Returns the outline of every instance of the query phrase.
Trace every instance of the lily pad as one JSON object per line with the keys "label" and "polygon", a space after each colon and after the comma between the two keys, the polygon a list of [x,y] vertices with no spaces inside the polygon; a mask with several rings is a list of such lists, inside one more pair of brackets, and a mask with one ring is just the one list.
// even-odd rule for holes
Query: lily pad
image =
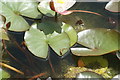
{"label": "lily pad", "polygon": [[120,12],[120,10],[118,6],[120,5],[120,4],[119,0],[112,0],[108,3],[107,4],[105,7],[105,9],[109,10],[107,11],[116,12]]}
{"label": "lily pad", "polygon": [[[88,71],[84,71],[86,72],[82,72],[78,74],[77,78],[79,78],[76,80],[80,80],[79,79],[83,80],[85,79],[88,80],[105,80],[102,76],[96,73]],[[84,78],[82,79],[80,78]]]}
{"label": "lily pad", "polygon": [[0,28],[4,26],[6,19],[3,15],[0,14]]}
{"label": "lily pad", "polygon": [[[35,18],[41,15],[38,11],[37,9],[38,5],[38,3],[36,1],[32,0],[26,0],[28,1],[24,0],[20,1],[21,0],[14,0],[10,1],[6,0],[2,0],[5,5],[8,6],[9,9],[12,9],[10,10],[16,14],[18,13],[18,14],[32,18]],[[33,14],[33,12],[34,12],[34,13]]]}
{"label": "lily pad", "polygon": [[[0,14],[1,14],[6,17],[7,24],[9,22],[11,22],[11,26],[10,26],[9,30],[16,31],[24,31],[28,29],[29,29],[29,25],[28,24],[24,19],[22,16],[19,15],[21,15],[26,16],[31,18],[35,18],[39,16],[40,15],[42,15],[38,12],[37,8],[37,4],[38,6],[37,2],[34,1],[33,3],[33,0],[30,0],[26,2],[27,1],[23,0],[23,2],[21,2],[18,0],[14,0],[11,2],[9,1],[8,3],[7,0],[3,0],[5,1],[0,1],[0,4],[2,8],[0,8]],[[30,1],[32,2],[29,2]]]}
{"label": "lily pad", "polygon": [[118,51],[117,50],[116,55],[118,58],[119,60],[120,58],[120,51]]}
{"label": "lily pad", "polygon": [[7,80],[7,78],[10,78],[10,74],[5,71],[1,69],[0,70],[0,80],[2,80],[4,78],[5,79],[6,78],[6,80]]}
{"label": "lily pad", "polygon": [[53,34],[49,35],[48,36],[48,41],[47,39],[49,46],[50,44],[50,48],[51,46],[53,50],[60,56],[64,55],[69,49],[70,45],[70,41],[68,35],[64,32],[60,34],[55,32]]}
{"label": "lily pad", "polygon": [[5,30],[1,28],[0,29],[0,39],[9,40],[8,36]]}
{"label": "lily pad", "polygon": [[5,21],[5,17],[1,15],[0,16],[0,39],[9,40],[9,39],[6,32],[2,27],[4,27]]}
{"label": "lily pad", "polygon": [[68,45],[70,45],[70,41],[68,35],[64,32],[60,34],[56,32],[53,33],[46,36],[42,30],[41,32],[38,28],[37,30],[37,26],[35,23],[30,29],[29,31],[26,31],[24,39],[25,39],[26,45],[28,48],[34,55],[42,58],[46,58],[48,54],[48,45],[60,56],[64,55],[68,50],[70,46]]}
{"label": "lily pad", "polygon": [[93,29],[89,29],[82,31],[78,33],[78,43],[86,47],[89,47],[87,48],[71,48],[71,50],[74,55],[81,56],[96,56],[105,54],[116,51],[120,49],[119,44],[120,46],[120,40],[119,36],[120,38],[120,33],[114,30],[101,28],[97,28]]}
{"label": "lily pad", "polygon": [[50,0],[49,1],[47,0],[48,1],[44,0],[40,2],[38,6],[38,8],[41,12],[47,16],[53,17],[55,14],[55,12],[50,9],[49,2]]}
{"label": "lily pad", "polygon": [[70,39],[70,46],[73,46],[77,41],[77,33],[73,27],[69,25],[64,23],[62,27],[63,31],[65,31],[68,35]]}
{"label": "lily pad", "polygon": [[41,58],[46,58],[48,54],[47,55],[48,51],[48,45],[46,41],[46,37],[44,33],[42,33],[44,32],[37,29],[32,27],[31,27],[29,31],[26,31],[25,36],[24,38],[27,46],[30,51],[36,56],[43,57]]}
{"label": "lily pad", "polygon": [[120,74],[116,75],[110,80],[115,80],[116,79],[120,80]]}

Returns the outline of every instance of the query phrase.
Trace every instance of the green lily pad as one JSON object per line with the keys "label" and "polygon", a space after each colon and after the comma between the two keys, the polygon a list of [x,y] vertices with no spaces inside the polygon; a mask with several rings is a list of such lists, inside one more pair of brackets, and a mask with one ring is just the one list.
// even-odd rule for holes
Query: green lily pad
{"label": "green lily pad", "polygon": [[49,5],[49,1],[44,0],[40,2],[38,6],[38,8],[41,12],[47,16],[53,17],[55,14],[55,12],[51,10]]}
{"label": "green lily pad", "polygon": [[96,56],[105,54],[116,51],[120,49],[119,44],[120,46],[120,40],[119,36],[120,38],[120,33],[114,30],[101,28],[97,28],[93,29],[89,29],[82,31],[78,33],[78,43],[86,47],[89,47],[87,48],[71,48],[71,50],[74,55],[81,56]]}
{"label": "green lily pad", "polygon": [[120,5],[120,4],[119,0],[115,0],[117,1],[112,1],[108,2],[106,6],[105,5],[105,9],[109,10],[107,11],[116,12],[120,12],[120,10],[118,6]]}
{"label": "green lily pad", "polygon": [[5,17],[1,15],[0,16],[0,39],[9,40],[9,39],[6,32],[5,31],[2,27],[4,27],[5,21]]}
{"label": "green lily pad", "polygon": [[84,71],[86,72],[82,72],[77,75],[77,79],[78,78],[77,80],[82,79],[82,80],[86,79],[87,80],[95,80],[93,79],[97,80],[95,79],[100,80],[105,80],[102,76],[96,73],[88,71]]}
{"label": "green lily pad", "polygon": [[51,46],[53,50],[60,56],[64,55],[69,49],[70,45],[70,41],[68,35],[64,32],[60,34],[55,32],[53,34],[49,35],[48,36],[48,43],[50,46],[50,48]]}
{"label": "green lily pad", "polygon": [[0,14],[0,28],[4,26],[6,19],[3,15]]}
{"label": "green lily pad", "polygon": [[8,36],[4,29],[0,28],[0,39],[9,40]]}
{"label": "green lily pad", "polygon": [[[0,69],[0,80],[2,80],[3,78],[6,80],[7,80],[7,78],[10,78],[10,74],[5,71],[4,70]],[[6,78],[6,79],[5,78]]]}
{"label": "green lily pad", "polygon": [[[17,0],[13,0],[12,2],[8,2],[5,0],[2,2],[0,2],[1,7],[0,10],[0,14],[1,14],[6,17],[6,22],[8,22],[6,23],[11,22],[11,26],[10,26],[9,30],[16,31],[24,31],[28,29],[29,29],[29,25],[28,24],[24,19],[22,16],[19,15],[21,15],[26,16],[31,18],[35,18],[39,16],[40,15],[41,15],[37,10],[37,4],[38,6],[37,2],[34,1],[35,2],[32,2],[33,0],[29,0],[27,3],[26,1],[20,2],[18,1],[20,0],[15,1]],[[32,1],[30,2],[29,1]]]}
{"label": "green lily pad", "polygon": [[46,37],[44,33],[42,32],[44,31],[41,31],[35,28],[31,27],[29,31],[26,31],[24,39],[25,39],[26,45],[31,52],[36,56],[43,57],[41,58],[46,58],[48,54],[47,55],[48,51],[48,45],[46,41]]}
{"label": "green lily pad", "polygon": [[37,9],[38,5],[38,3],[34,0],[26,0],[28,1],[24,0],[20,1],[21,0],[13,0],[9,2],[7,0],[3,0],[3,2],[7,7],[8,5],[9,10],[10,8],[12,12],[15,12],[13,13],[20,15],[18,14],[32,18],[35,18],[41,15],[38,11]]}
{"label": "green lily pad", "polygon": [[67,24],[63,24],[62,28],[64,32],[65,31],[67,33],[70,39],[70,46],[73,46],[77,41],[77,33],[73,27]]}
{"label": "green lily pad", "polygon": [[119,60],[120,58],[120,51],[118,51],[117,50],[116,55],[118,58]]}
{"label": "green lily pad", "polygon": [[60,34],[56,32],[53,33],[46,36],[42,30],[41,32],[38,28],[37,30],[37,24],[36,24],[32,25],[32,26],[29,31],[26,31],[24,39],[25,39],[25,41],[26,45],[31,52],[36,56],[43,58],[46,58],[48,54],[48,45],[60,56],[64,55],[68,50],[70,46],[68,45],[70,45],[70,41],[68,35],[64,32]]}

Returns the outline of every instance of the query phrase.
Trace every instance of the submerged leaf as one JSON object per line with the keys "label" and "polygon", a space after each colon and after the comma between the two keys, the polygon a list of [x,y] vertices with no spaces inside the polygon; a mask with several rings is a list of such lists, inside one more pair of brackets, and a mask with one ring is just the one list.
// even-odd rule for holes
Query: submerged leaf
{"label": "submerged leaf", "polygon": [[61,31],[61,27],[60,26],[62,25],[57,22],[52,21],[48,20],[46,20],[40,23],[36,23],[39,25],[37,25],[38,29],[42,30],[46,35],[51,34],[55,31],[58,33],[62,32]]}
{"label": "submerged leaf", "polygon": [[78,60],[84,61],[83,62],[87,68],[96,69],[98,69],[108,67],[108,61],[104,58],[102,57],[104,56],[85,56],[87,57],[82,57]]}
{"label": "submerged leaf", "polygon": [[[118,20],[117,21],[118,17],[117,15],[115,20],[115,17],[112,16],[105,12],[107,11],[104,9],[104,7],[106,3],[90,2],[82,2],[80,3],[76,3],[76,4],[73,8],[72,6],[72,10],[80,10],[89,11],[101,14],[102,16],[95,15],[91,13],[92,14],[87,13],[83,12],[85,13],[76,12],[78,13],[73,13],[69,15],[61,16],[59,16],[59,19],[64,22],[71,25],[75,28],[76,28],[77,31],[81,31],[82,28],[86,29],[87,27],[87,29],[90,28],[102,28],[117,29],[117,31],[119,26],[118,22],[117,24]],[[82,20],[83,24],[81,26],[81,24],[76,26],[76,22],[80,20]],[[110,22],[108,17],[110,17],[111,17],[112,21],[111,20]],[[106,17],[104,16],[108,16]]]}
{"label": "submerged leaf", "polygon": [[78,43],[84,45],[85,47],[89,47],[87,48],[71,48],[71,50],[74,55],[81,56],[94,56],[106,54],[111,52],[116,51],[120,49],[119,44],[120,46],[120,40],[119,36],[120,38],[120,33],[113,30],[101,28],[97,28],[93,29],[89,29],[82,31],[78,33]]}

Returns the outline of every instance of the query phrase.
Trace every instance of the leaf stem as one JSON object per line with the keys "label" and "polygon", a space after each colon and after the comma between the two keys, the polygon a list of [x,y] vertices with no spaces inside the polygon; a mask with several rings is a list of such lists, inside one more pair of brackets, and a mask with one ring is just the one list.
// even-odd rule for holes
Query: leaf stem
{"label": "leaf stem", "polygon": [[55,12],[55,22],[57,22],[58,21],[57,12]]}
{"label": "leaf stem", "polygon": [[27,80],[32,80],[40,77],[45,75],[47,73],[45,72],[46,73],[41,73],[32,77],[33,78],[31,78]]}
{"label": "leaf stem", "polygon": [[0,61],[0,65],[10,69],[22,75],[23,75],[25,74],[21,71],[11,66],[1,62]]}

